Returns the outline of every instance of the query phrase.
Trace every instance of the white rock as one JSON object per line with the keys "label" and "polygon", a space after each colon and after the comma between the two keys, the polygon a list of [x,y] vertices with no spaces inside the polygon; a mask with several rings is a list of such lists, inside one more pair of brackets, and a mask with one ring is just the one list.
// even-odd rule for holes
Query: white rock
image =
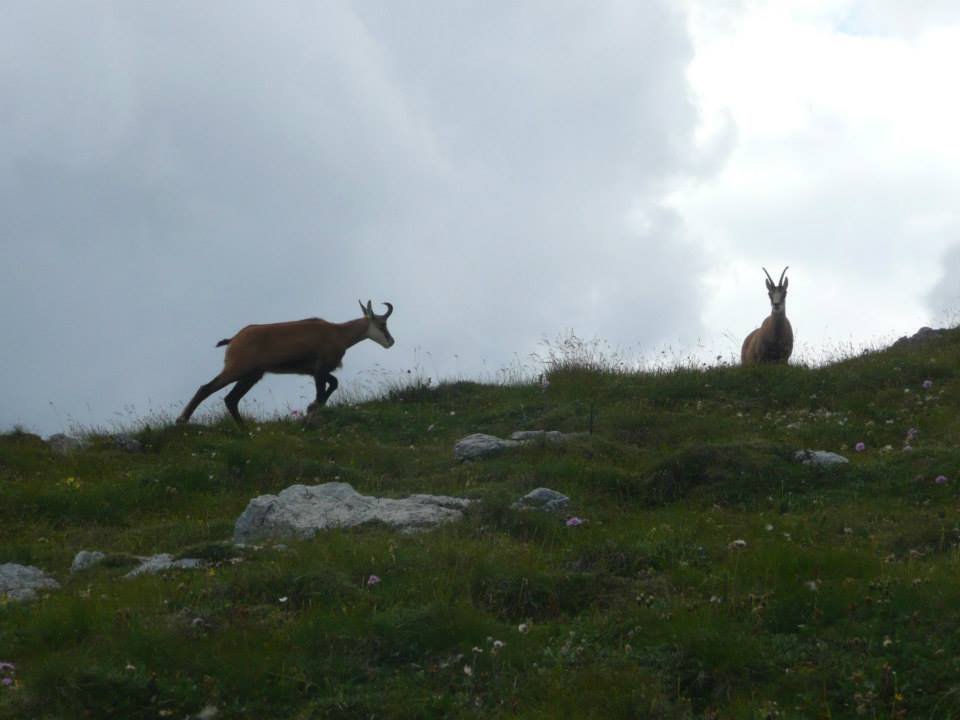
{"label": "white rock", "polygon": [[189,558],[175,560],[173,555],[165,553],[144,558],[141,565],[127,573],[124,577],[131,578],[144,574],[149,574],[162,572],[175,569],[198,569],[207,567],[208,563],[204,560]]}
{"label": "white rock", "polygon": [[541,487],[533,490],[512,505],[513,509],[536,509],[550,511],[555,511],[564,508],[569,502],[569,497],[548,488]]}
{"label": "white rock", "polygon": [[197,720],[213,720],[218,714],[218,708],[212,705],[207,705],[196,716]]}
{"label": "white rock", "polygon": [[93,551],[81,550],[76,555],[72,563],[70,571],[72,573],[78,572],[98,564],[106,557],[105,553],[98,551]]}
{"label": "white rock", "polygon": [[136,438],[128,434],[117,434],[112,436],[113,445],[120,450],[131,453],[138,453],[143,452],[143,447],[141,442]]}
{"label": "white rock", "polygon": [[511,434],[511,439],[516,441],[525,442],[531,442],[542,441],[558,443],[565,441],[571,438],[580,436],[586,433],[565,433],[554,430],[528,430],[526,431],[516,431]]}
{"label": "white rock", "polygon": [[797,450],[794,455],[795,460],[802,462],[803,464],[821,466],[828,466],[838,464],[848,463],[850,461],[843,456],[836,453],[819,450]]}
{"label": "white rock", "polygon": [[463,438],[457,442],[454,448],[454,457],[459,460],[473,460],[493,455],[505,449],[522,445],[518,440],[506,440],[495,436],[479,433],[474,433]]}
{"label": "white rock", "polygon": [[28,601],[37,598],[37,590],[54,590],[60,587],[59,583],[39,568],[12,563],[0,564],[0,597],[10,601]]}
{"label": "white rock", "polygon": [[65,455],[74,451],[84,448],[87,444],[84,440],[69,436],[62,433],[59,433],[49,436],[45,441],[52,450]]}
{"label": "white rock", "polygon": [[349,484],[335,482],[312,486],[297,484],[285,489],[277,495],[263,495],[252,499],[235,524],[234,542],[245,543],[274,538],[310,538],[318,531],[331,528],[355,526],[374,521],[379,521],[406,532],[413,531],[460,519],[463,511],[471,502],[467,499],[443,496],[413,495],[403,499],[380,498],[360,495]]}

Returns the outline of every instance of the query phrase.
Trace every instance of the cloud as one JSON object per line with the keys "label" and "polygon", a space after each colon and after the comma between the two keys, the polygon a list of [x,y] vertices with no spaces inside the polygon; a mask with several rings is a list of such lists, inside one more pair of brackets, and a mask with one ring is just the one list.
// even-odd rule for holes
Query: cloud
{"label": "cloud", "polygon": [[[247,324],[315,315],[342,321],[356,316],[356,299],[390,300],[397,309],[390,326],[399,343],[389,354],[367,343],[346,356],[345,383],[377,363],[394,372],[429,354],[438,374],[474,375],[502,366],[568,328],[632,347],[700,335],[703,253],[662,199],[678,178],[715,172],[731,144],[704,138],[685,74],[693,53],[684,15],[664,3],[490,3],[468,8],[435,1],[406,8],[380,1],[333,5],[234,3],[229,7],[191,3],[13,3],[0,33],[0,203],[7,230],[0,279],[0,306],[4,306],[0,427],[17,422],[52,432],[69,417],[82,424],[109,424],[118,411],[178,407],[220,368],[213,343]],[[302,406],[312,384],[287,378],[263,382],[250,396],[267,408]]]}
{"label": "cloud", "polygon": [[845,4],[847,8],[842,28],[847,32],[858,34],[867,34],[914,38],[921,34],[945,25],[960,23],[960,8],[951,0],[925,0],[915,3],[907,4],[894,0],[874,0],[868,3],[855,3],[848,0]]}

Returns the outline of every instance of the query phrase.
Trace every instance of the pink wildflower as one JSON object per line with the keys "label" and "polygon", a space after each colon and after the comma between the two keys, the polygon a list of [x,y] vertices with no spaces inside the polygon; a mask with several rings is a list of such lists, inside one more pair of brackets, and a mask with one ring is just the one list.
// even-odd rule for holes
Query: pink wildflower
{"label": "pink wildflower", "polygon": [[922,386],[923,388],[928,390],[932,388],[933,384],[933,382],[931,379],[927,379],[923,381]]}
{"label": "pink wildflower", "polygon": [[575,527],[581,525],[584,521],[578,517],[572,516],[566,520],[566,527]]}
{"label": "pink wildflower", "polygon": [[367,581],[367,586],[370,587],[374,586],[380,583],[381,579],[375,574],[371,574]]}
{"label": "pink wildflower", "polygon": [[935,483],[939,485],[941,485],[946,484],[948,480],[946,476],[942,475],[938,475],[935,479]]}
{"label": "pink wildflower", "polygon": [[866,448],[865,443],[861,441],[856,443],[855,448],[856,452],[863,452]]}

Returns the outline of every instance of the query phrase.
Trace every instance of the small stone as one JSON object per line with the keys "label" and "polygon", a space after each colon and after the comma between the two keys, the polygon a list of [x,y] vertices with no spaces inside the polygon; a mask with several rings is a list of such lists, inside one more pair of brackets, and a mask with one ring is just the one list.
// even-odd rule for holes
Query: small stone
{"label": "small stone", "polygon": [[141,564],[126,574],[124,578],[132,578],[144,574],[152,574],[177,569],[198,569],[207,567],[208,563],[204,560],[189,558],[175,560],[173,555],[165,553],[144,558]]}
{"label": "small stone", "polygon": [[534,442],[538,441],[543,442],[560,443],[578,437],[585,436],[587,433],[565,433],[554,430],[529,430],[525,431],[516,431],[512,433],[510,439],[522,442]]}
{"label": "small stone", "polygon": [[69,436],[62,433],[57,433],[47,438],[45,443],[55,452],[65,455],[84,448],[87,443],[83,440]]}
{"label": "small stone", "polygon": [[794,459],[806,465],[825,466],[848,463],[850,461],[843,456],[836,453],[820,450],[810,450],[806,449],[796,451],[794,455]]}
{"label": "small stone", "polygon": [[563,509],[569,502],[569,498],[561,493],[545,487],[541,487],[533,490],[521,498],[511,506],[515,509],[532,509],[548,511],[557,511]]}
{"label": "small stone", "polygon": [[505,449],[522,445],[516,440],[506,440],[495,436],[479,433],[474,433],[459,440],[454,447],[454,455],[457,460],[474,460],[494,455]]}
{"label": "small stone", "polygon": [[120,450],[131,453],[138,453],[143,452],[143,445],[138,439],[128,434],[117,434],[112,436],[113,446]]}
{"label": "small stone", "polygon": [[70,572],[75,573],[86,569],[102,562],[107,554],[99,551],[93,551],[81,550],[76,555],[71,566]]}
{"label": "small stone", "polygon": [[534,430],[528,430],[526,431],[516,431],[511,434],[510,439],[523,442],[534,441],[547,441],[556,442],[560,441],[564,438],[564,434],[558,431]]}

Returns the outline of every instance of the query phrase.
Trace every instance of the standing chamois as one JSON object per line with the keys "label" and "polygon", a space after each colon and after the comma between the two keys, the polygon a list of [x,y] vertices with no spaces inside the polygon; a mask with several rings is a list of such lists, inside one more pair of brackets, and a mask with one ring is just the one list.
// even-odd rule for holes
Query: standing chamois
{"label": "standing chamois", "polygon": [[246,326],[231,338],[219,341],[217,347],[227,345],[223,369],[214,379],[199,388],[177,420],[178,424],[187,422],[200,403],[213,393],[232,383],[237,383],[225,398],[226,407],[239,426],[244,427],[238,411],[238,401],[267,373],[305,374],[314,378],[317,392],[316,400],[307,407],[309,412],[324,404],[339,385],[332,371],[340,367],[345,351],[367,337],[387,349],[395,343],[387,328],[387,318],[393,313],[393,306],[386,302],[387,312],[382,315],[374,314],[370,300],[365,306],[360,302],[364,317],[343,323],[333,323],[317,318],[288,322]]}
{"label": "standing chamois", "polygon": [[793,350],[793,331],[785,311],[785,303],[787,292],[788,280],[784,277],[787,267],[781,274],[779,284],[775,285],[765,267],[763,269],[767,277],[766,285],[771,305],[771,313],[763,322],[760,328],[753,330],[746,338],[742,346],[741,361],[743,365],[759,363],[787,362]]}

